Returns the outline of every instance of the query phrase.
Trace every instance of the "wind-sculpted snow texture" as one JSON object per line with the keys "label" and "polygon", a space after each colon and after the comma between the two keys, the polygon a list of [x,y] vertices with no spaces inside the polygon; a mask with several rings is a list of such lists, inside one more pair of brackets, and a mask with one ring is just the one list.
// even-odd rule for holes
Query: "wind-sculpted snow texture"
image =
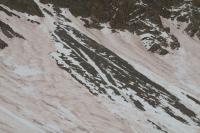
{"label": "wind-sculpted snow texture", "polygon": [[[200,94],[198,88],[200,76],[197,70],[199,70],[200,49],[198,37],[199,31],[198,26],[198,14],[199,4],[195,0],[195,6],[191,9],[189,5],[193,4],[193,1],[183,1],[175,0],[174,5],[169,1],[158,0],[155,6],[155,1],[141,0],[121,0],[117,1],[113,0],[46,0],[0,0],[0,97],[0,132],[11,132],[22,133],[31,132],[84,133],[92,132],[103,133],[152,133],[180,133],[197,133],[200,129],[200,102],[198,98]],[[142,44],[149,50],[163,55],[169,53],[167,56],[161,56],[147,51]],[[90,10],[87,6],[91,7],[91,5],[100,8],[92,8],[91,10],[98,14],[90,14]],[[103,1],[106,10],[101,9]],[[171,53],[171,51],[180,47],[180,49]],[[130,10],[124,10],[126,6]],[[192,12],[187,12],[190,8]],[[105,5],[107,2],[112,4]]]}

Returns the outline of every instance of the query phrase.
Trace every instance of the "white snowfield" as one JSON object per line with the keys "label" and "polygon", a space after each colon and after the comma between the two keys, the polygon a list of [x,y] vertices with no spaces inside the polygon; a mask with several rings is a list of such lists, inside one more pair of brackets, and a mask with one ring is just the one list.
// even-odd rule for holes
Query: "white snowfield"
{"label": "white snowfield", "polygon": [[[93,95],[83,86],[75,80],[69,74],[58,67],[54,59],[50,55],[57,50],[61,46],[54,44],[50,33],[56,28],[53,23],[58,21],[56,17],[51,17],[46,13],[44,18],[30,16],[5,8],[19,15],[22,18],[11,17],[0,11],[0,19],[11,26],[13,30],[24,36],[26,40],[18,39],[20,38],[9,39],[0,32],[0,38],[10,45],[0,52],[0,133],[158,133],[162,132],[177,133],[200,133],[200,127],[193,125],[189,125],[178,122],[162,112],[159,108],[154,110],[142,112],[128,104],[124,104],[116,103],[104,97],[97,97]],[[197,112],[200,117],[200,106],[191,100],[185,100],[184,93],[189,94],[196,99],[200,100],[200,41],[191,38],[184,33],[176,28],[176,24],[173,24],[167,20],[163,19],[164,24],[171,27],[171,32],[177,36],[181,44],[181,49],[171,52],[169,55],[163,56],[156,55],[146,51],[146,50],[141,44],[139,37],[126,31],[116,33],[112,33],[108,27],[101,30],[89,29],[85,28],[82,21],[78,18],[73,17],[67,9],[63,9],[63,14],[72,21],[71,26],[75,28],[111,50],[122,58],[130,63],[137,70],[155,82],[165,87],[170,92],[178,97],[184,105]],[[157,130],[156,126],[147,122],[147,118],[153,121],[165,131]],[[52,8],[42,4],[35,0],[42,10],[44,7],[53,13]],[[27,21],[27,18],[40,22],[39,25]],[[149,112],[157,112],[159,117],[156,117]],[[163,121],[165,125],[156,121]]]}

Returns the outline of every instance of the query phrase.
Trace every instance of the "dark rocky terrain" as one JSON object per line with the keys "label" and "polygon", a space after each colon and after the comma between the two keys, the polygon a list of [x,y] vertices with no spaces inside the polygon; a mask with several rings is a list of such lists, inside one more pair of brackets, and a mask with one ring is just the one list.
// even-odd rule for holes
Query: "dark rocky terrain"
{"label": "dark rocky terrain", "polygon": [[[173,20],[174,21],[185,22],[189,23],[185,30],[191,37],[197,36],[200,40],[200,30],[199,26],[200,22],[199,0],[156,0],[158,1],[152,0],[95,0],[39,0],[43,3],[48,4],[53,4],[55,8],[68,8],[74,16],[81,16],[83,21],[85,22],[85,26],[92,28],[102,28],[101,23],[109,23],[113,31],[118,30],[126,30],[130,31],[134,34],[135,33],[141,37],[141,40],[149,51],[158,53],[162,55],[169,53],[169,49],[174,50],[179,48],[180,44],[176,37],[170,31],[170,27],[164,27],[162,23],[161,17]],[[33,15],[43,16],[42,12],[34,1],[30,0],[15,0],[17,1],[9,0],[1,0],[0,3],[10,7],[10,8]],[[92,22],[90,22],[84,18],[90,18]]]}
{"label": "dark rocky terrain", "polygon": [[31,15],[36,15],[42,17],[43,17],[43,15],[37,4],[32,0],[1,0],[0,3],[1,4],[5,5],[12,9],[16,10],[20,12],[27,13]]}
{"label": "dark rocky terrain", "polygon": [[8,43],[7,45],[3,40],[0,39],[0,49],[5,49],[3,48],[8,47]]}
{"label": "dark rocky terrain", "polygon": [[69,8],[73,15],[78,16],[85,18],[91,18],[92,22],[85,20],[86,26],[96,28],[101,28],[100,23],[109,23],[111,27],[115,30],[116,29],[125,30],[125,29],[142,36],[141,38],[145,43],[147,40],[148,44],[143,44],[151,47],[147,49],[153,52],[157,52],[163,56],[169,52],[166,48],[170,47],[172,50],[180,48],[180,44],[175,36],[171,33],[169,28],[162,25],[161,17],[182,22],[190,23],[185,30],[192,38],[195,34],[200,40],[200,27],[199,29],[200,22],[199,1],[195,0],[191,1],[177,0],[117,0],[119,1],[113,0],[66,0],[62,1],[52,0],[41,0],[41,2],[46,3],[51,3],[55,5],[55,7],[65,7]]}

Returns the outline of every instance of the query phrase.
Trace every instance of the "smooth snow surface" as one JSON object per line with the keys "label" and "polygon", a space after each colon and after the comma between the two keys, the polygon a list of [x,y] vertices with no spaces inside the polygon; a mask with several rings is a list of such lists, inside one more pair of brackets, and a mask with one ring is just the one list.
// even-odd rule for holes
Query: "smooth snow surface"
{"label": "smooth snow surface", "polygon": [[17,66],[14,71],[14,73],[15,73],[21,76],[32,76],[36,75],[41,74],[41,70],[35,69],[37,68],[32,68],[28,66]]}

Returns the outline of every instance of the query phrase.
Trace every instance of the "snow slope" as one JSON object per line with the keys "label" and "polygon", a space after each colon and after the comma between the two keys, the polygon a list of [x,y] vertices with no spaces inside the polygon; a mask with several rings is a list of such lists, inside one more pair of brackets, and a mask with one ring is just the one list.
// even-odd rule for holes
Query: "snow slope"
{"label": "snow slope", "polygon": [[[25,36],[26,40],[22,40],[17,38],[11,40],[6,38],[2,33],[1,36],[11,46],[3,50],[0,54],[0,122],[0,132],[3,133],[11,132],[16,133],[23,133],[31,132],[35,133],[58,132],[103,132],[105,128],[109,132],[130,132],[130,128],[127,126],[126,121],[120,120],[120,118],[116,116],[109,111],[93,96],[82,86],[74,80],[65,72],[58,68],[54,61],[50,58],[49,54],[55,50],[54,45],[51,40],[50,36],[48,32],[51,31],[51,25],[48,23],[52,20],[46,20],[35,17],[36,19],[40,19],[41,23],[39,26],[26,21],[27,15],[21,15],[22,19],[10,18],[6,21],[7,16],[1,11],[1,20],[9,24],[17,31]],[[18,28],[19,24],[21,28]]]}
{"label": "snow slope", "polygon": [[[54,15],[53,17],[44,12],[46,18],[41,18],[13,11],[22,18],[11,17],[0,11],[1,20],[11,26],[13,30],[24,36],[25,40],[17,38],[10,39],[0,32],[0,38],[10,45],[0,52],[0,132],[15,132],[17,133],[30,132],[36,133],[41,132],[56,132],[60,133],[77,132],[91,132],[108,133],[112,132],[127,133],[141,133],[162,132],[179,133],[177,132],[188,133],[198,133],[200,129],[197,123],[172,106],[174,113],[187,120],[190,124],[181,123],[163,111],[162,107],[167,105],[166,100],[161,100],[162,106],[155,109],[132,91],[119,92],[125,95],[129,93],[133,95],[135,100],[141,102],[146,111],[142,111],[131,104],[120,100],[111,91],[107,93],[115,98],[114,102],[104,95],[100,95],[96,97],[90,93],[86,87],[79,83],[66,72],[58,67],[52,56],[59,61],[63,62],[63,58],[59,58],[61,52],[74,62],[77,66],[80,62],[75,62],[74,58],[70,58],[70,52],[75,49],[67,50],[64,47],[64,43],[61,39],[56,42],[52,35],[56,36],[56,27],[55,23],[70,26],[74,28],[112,51],[133,66],[135,69],[163,87],[178,98],[188,108],[194,111],[198,119],[200,115],[199,99],[200,93],[199,89],[200,74],[198,71],[200,64],[200,42],[189,37],[169,21],[163,19],[164,24],[171,27],[172,31],[178,38],[181,44],[181,50],[170,52],[170,55],[164,56],[155,55],[146,51],[142,46],[138,36],[132,34],[126,31],[118,31],[118,33],[112,33],[108,26],[100,31],[92,29],[88,29],[83,26],[83,22],[78,18],[73,17],[67,9],[63,9],[62,15],[73,22],[63,21],[64,17],[57,16],[51,6],[44,5],[36,1],[39,5],[41,9],[46,8]],[[91,66],[93,66],[107,84],[112,85],[104,73],[87,54],[80,50],[83,56]],[[67,31],[65,32],[75,39],[83,45],[81,38],[76,38],[76,34]],[[29,19],[40,22],[39,24],[32,23],[26,20]]]}

